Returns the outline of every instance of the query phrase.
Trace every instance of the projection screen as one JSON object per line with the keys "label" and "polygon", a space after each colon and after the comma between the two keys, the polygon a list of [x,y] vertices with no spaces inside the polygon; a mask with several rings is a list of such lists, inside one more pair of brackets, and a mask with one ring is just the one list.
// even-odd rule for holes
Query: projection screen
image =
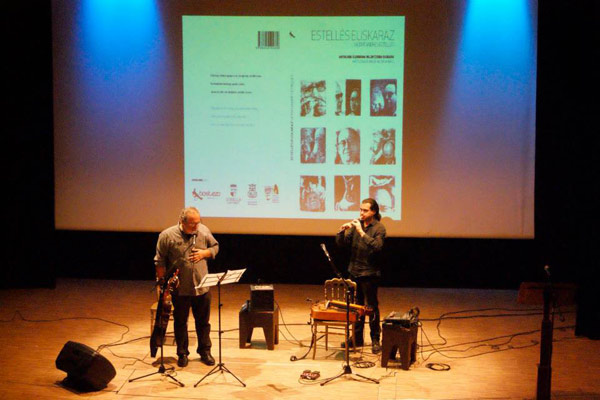
{"label": "projection screen", "polygon": [[532,1],[414,1],[305,3],[247,7],[241,2],[129,2],[61,0],[53,2],[55,182],[56,229],[127,231],[158,231],[176,222],[179,210],[186,205],[197,206],[204,221],[215,233],[329,235],[342,223],[357,217],[360,200],[369,196],[378,199],[389,236],[533,238],[537,4]]}

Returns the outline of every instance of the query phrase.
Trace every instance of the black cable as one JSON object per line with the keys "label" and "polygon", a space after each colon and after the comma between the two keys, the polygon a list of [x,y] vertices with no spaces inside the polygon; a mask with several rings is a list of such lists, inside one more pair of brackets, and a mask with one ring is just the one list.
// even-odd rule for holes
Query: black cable
{"label": "black cable", "polygon": [[[506,317],[517,317],[537,315],[542,315],[544,312],[539,312],[540,308],[524,309],[491,308],[480,309],[462,310],[444,313],[437,318],[429,319],[420,319],[420,322],[429,322],[438,321],[436,328],[438,332],[438,336],[444,341],[442,343],[438,343],[427,345],[428,346],[435,346],[433,345],[442,346],[447,344],[447,340],[441,333],[441,322],[446,319],[464,319],[483,318]],[[450,315],[463,313],[478,312],[484,312],[486,311],[505,311],[514,312],[511,314],[486,314],[478,315],[456,316],[450,316]],[[530,312],[535,311],[537,312]]]}
{"label": "black cable", "polygon": [[[460,311],[450,312],[442,314],[437,320],[438,320],[436,327],[439,336],[443,341],[443,343],[435,345],[442,345],[442,346],[447,344],[447,340],[441,333],[441,322],[445,319],[467,319],[489,317],[499,316],[498,317],[508,314],[493,314],[477,315],[463,316],[449,317],[449,315],[464,313],[488,311],[518,311],[513,309],[495,308],[487,308],[485,309],[462,310]],[[525,312],[534,311],[536,313],[526,315],[541,315],[538,311],[540,309],[526,309]],[[518,313],[514,316],[523,316],[527,314],[522,313]],[[434,345],[430,340],[430,344],[433,348]],[[420,320],[423,321],[428,321],[426,320]]]}
{"label": "black cable", "polygon": [[[462,346],[470,344],[475,344],[495,340],[506,338],[511,338],[507,342],[498,344],[496,346],[504,344],[508,344],[514,337],[519,336],[531,334],[540,331],[539,329],[530,331],[523,332],[504,335],[469,342],[465,342],[457,344],[440,347],[435,348],[439,344],[432,344],[430,339],[421,325],[421,331],[426,337],[430,344],[428,345],[421,345],[422,348],[429,346],[433,347],[435,349],[447,349],[455,347]],[[426,351],[434,351],[432,350],[423,350]]]}
{"label": "black cable", "polygon": [[306,358],[312,349],[313,345],[316,346],[315,339],[314,335],[311,335],[311,342],[309,347],[305,354],[300,357],[293,355],[290,357],[290,361],[295,362],[293,361],[298,361]]}
{"label": "black cable", "polygon": [[362,360],[357,360],[359,361],[356,361],[351,365],[357,368],[371,368],[375,366],[376,365],[375,362]]}
{"label": "black cable", "polygon": [[302,343],[292,334],[287,325],[285,322],[282,308],[279,305],[277,301],[275,301],[276,306],[279,308],[279,313],[282,323],[282,324],[290,335],[296,342],[297,343],[294,343],[288,339],[281,329],[279,330],[287,341],[291,343],[296,344],[302,347]]}
{"label": "black cable", "polygon": [[[446,319],[465,319],[541,315],[538,309],[522,309],[489,308],[485,309],[479,309],[455,311],[442,314],[440,317],[432,319],[420,319],[419,324],[421,328],[421,357],[423,362],[430,358],[433,354],[438,353],[446,358],[457,359],[469,358],[491,353],[531,347],[540,343],[532,339],[531,344],[520,346],[511,346],[501,350],[499,346],[508,345],[514,338],[539,332],[541,329],[499,336],[491,338],[445,346],[448,342],[441,334],[440,326],[442,321]],[[150,336],[135,338],[122,342],[125,336],[130,330],[129,326],[97,317],[67,317],[52,319],[26,319],[18,309],[9,320],[0,320],[0,324],[14,322],[17,317],[26,322],[41,323],[56,322],[70,320],[95,320],[126,328],[119,339],[113,342],[98,346],[97,352],[107,349],[116,357],[136,360],[148,365],[152,364],[135,357],[119,356],[112,351],[110,347],[123,345],[149,338]],[[422,321],[430,322],[438,321],[436,327],[439,336],[443,340],[442,344],[432,342],[423,328]],[[468,356],[451,356],[443,353],[454,352],[466,352],[475,348],[489,346],[492,350]],[[517,314],[491,314],[460,316],[449,316],[455,314],[472,312],[493,311],[501,310],[513,312],[517,310]],[[302,346],[302,342],[295,338],[289,329],[287,325],[307,325],[304,323],[286,324],[279,304],[276,303],[280,310],[282,322],[288,332],[296,342],[295,343],[286,338],[288,342]],[[363,360],[365,355],[363,346],[358,359],[354,365],[358,368],[366,368],[360,365],[369,365],[373,362]],[[301,357],[291,356],[291,362],[303,359],[308,355],[315,344],[311,337],[311,343],[306,354]],[[484,342],[507,338],[506,342],[495,344],[488,344]],[[571,329],[575,327],[570,325],[553,328],[557,330]],[[465,349],[454,349],[455,347],[464,346],[470,344],[476,345]],[[239,328],[233,328],[222,332],[231,332],[239,330]],[[423,334],[429,343],[428,345],[423,345]],[[558,339],[554,338],[553,343],[570,338],[564,338]],[[432,347],[432,350],[425,350],[424,347]],[[426,357],[423,352],[430,352]],[[281,334],[285,337],[284,332],[280,329]],[[561,317],[563,313],[559,311]],[[311,384],[316,382],[311,380]],[[566,311],[570,313],[575,311]]]}
{"label": "black cable", "polygon": [[424,366],[435,371],[448,371],[451,369],[450,365],[442,363],[429,363]]}
{"label": "black cable", "polygon": [[136,357],[125,356],[121,356],[113,352],[109,347],[125,345],[137,341],[151,338],[147,336],[136,338],[123,342],[122,341],[125,336],[131,329],[126,325],[96,317],[65,317],[53,319],[29,319],[24,317],[21,312],[16,310],[10,320],[0,320],[1,323],[14,322],[17,316],[22,320],[26,322],[39,323],[46,323],[70,320],[95,320],[119,326],[125,328],[126,330],[121,336],[119,340],[109,343],[99,345],[95,351],[98,353],[105,349],[109,351],[113,355],[118,358],[135,360],[131,365],[138,361],[147,365],[152,365],[152,364]]}
{"label": "black cable", "polygon": [[313,371],[305,370],[301,375],[298,380],[298,382],[304,385],[314,385],[319,384],[328,380],[328,378],[314,379],[310,379],[304,378],[304,374],[308,372],[310,374],[317,374],[320,378],[320,372],[318,371]]}
{"label": "black cable", "polygon": [[[509,344],[514,338],[540,332],[542,330],[540,329],[530,331],[520,332],[508,335],[499,336],[492,338],[482,339],[482,340],[458,344],[439,348],[432,344],[433,350],[424,350],[431,353],[425,357],[422,356],[423,360],[421,361],[427,361],[433,354],[438,353],[444,357],[452,359],[465,359],[492,353],[500,352],[510,350],[514,350],[536,346],[539,342],[532,339],[530,344],[519,346],[510,346],[503,349],[497,347]],[[466,356],[451,356],[443,353],[454,352],[466,352],[482,346],[488,346],[492,348],[492,350],[482,352],[477,354]],[[500,339],[502,338],[510,338],[506,342],[498,344],[486,344],[483,342]],[[451,349],[451,348],[468,344],[475,344],[478,343],[482,343],[476,346],[472,346],[466,349]],[[555,328],[561,330],[574,327],[575,326],[564,326]],[[425,331],[422,328],[422,332],[429,342],[429,339]],[[555,342],[563,339],[556,339],[552,341]]]}
{"label": "black cable", "polygon": [[51,319],[28,319],[23,316],[20,311],[16,310],[10,320],[0,320],[0,322],[6,323],[15,321],[17,316],[22,320],[26,322],[39,323],[44,323],[64,321],[71,320],[94,320],[101,321],[106,323],[111,324],[125,328],[125,332],[122,333],[120,338],[116,341],[111,343],[99,346],[96,350],[98,353],[103,348],[107,346],[117,344],[122,341],[125,336],[130,330],[128,326],[123,324],[97,317],[66,317]]}
{"label": "black cable", "polygon": [[113,352],[110,348],[111,347],[105,347],[103,348],[107,350],[114,356],[121,359],[131,359],[135,360],[134,362],[127,364],[124,365],[124,367],[136,365],[134,364],[139,361],[140,362],[146,365],[153,366],[153,363],[145,361],[145,360],[135,357],[127,356],[121,356]]}
{"label": "black cable", "polygon": [[[482,315],[482,317],[493,316],[498,316],[529,315],[533,315],[540,314],[541,316],[543,310],[540,308],[516,309],[496,307],[495,308],[491,308],[473,309],[453,311],[444,313],[439,316],[440,317],[427,319],[428,318],[419,318],[420,321],[424,321],[428,322],[437,321],[441,319],[456,319],[473,318],[478,316],[452,317],[447,317],[450,315],[465,313],[477,312],[494,311],[502,311],[515,312],[518,314],[488,314]],[[535,312],[531,314],[522,314],[525,312]]]}
{"label": "black cable", "polygon": [[[421,342],[418,346],[420,350],[422,361],[425,361],[436,353],[448,358],[468,358],[500,351],[512,350],[535,346],[540,343],[532,339],[531,343],[523,346],[510,346],[505,349],[500,349],[499,346],[508,345],[515,337],[535,333],[540,331],[540,329],[526,332],[522,332],[476,341],[457,344],[449,346],[445,346],[448,343],[446,338],[441,333],[441,322],[445,319],[465,319],[478,318],[501,317],[516,317],[536,315],[543,315],[539,308],[521,309],[497,308],[487,308],[483,309],[462,310],[445,313],[439,317],[431,319],[420,319],[419,324],[421,328]],[[431,322],[438,321],[436,328],[439,336],[444,342],[433,344],[423,328],[423,321]],[[494,350],[464,357],[459,357],[447,355],[442,352],[465,352],[483,346],[489,346]],[[510,311],[512,314],[491,314],[460,316],[449,316],[455,314],[472,312],[493,311],[499,311]],[[487,341],[501,339],[508,338],[508,340],[502,343],[492,344],[482,344]],[[457,350],[453,347],[463,346],[468,344],[479,344],[465,349]],[[563,330],[571,328],[571,326],[554,327],[554,329]],[[423,334],[425,335],[429,344],[424,346]],[[560,309],[558,311],[561,317],[561,321],[564,321],[563,313]],[[424,350],[425,347],[432,347],[434,350]],[[429,352],[430,355],[424,356],[424,351]],[[575,311],[566,311],[565,313],[572,313]],[[564,340],[562,339],[554,339],[553,341]],[[446,347],[435,347],[437,346],[444,346]]]}

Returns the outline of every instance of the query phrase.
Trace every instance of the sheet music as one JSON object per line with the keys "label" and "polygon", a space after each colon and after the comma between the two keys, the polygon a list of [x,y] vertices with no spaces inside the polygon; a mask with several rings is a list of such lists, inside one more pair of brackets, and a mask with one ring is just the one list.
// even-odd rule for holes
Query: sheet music
{"label": "sheet music", "polygon": [[220,283],[221,285],[225,284],[238,282],[241,277],[246,270],[246,268],[241,269],[233,270],[227,270],[226,272],[214,273],[210,273],[204,276],[200,284],[195,287],[197,289],[207,287],[215,286]]}

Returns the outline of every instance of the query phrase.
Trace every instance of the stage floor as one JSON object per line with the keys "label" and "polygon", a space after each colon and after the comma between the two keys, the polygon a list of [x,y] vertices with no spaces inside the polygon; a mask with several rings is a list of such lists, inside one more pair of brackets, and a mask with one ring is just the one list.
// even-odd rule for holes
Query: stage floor
{"label": "stage floor", "polygon": [[[323,399],[327,398],[372,399],[534,399],[536,394],[537,370],[540,354],[541,306],[517,305],[517,290],[501,290],[380,288],[381,316],[394,311],[404,312],[415,306],[419,308],[422,327],[419,331],[417,362],[408,370],[401,369],[398,363],[381,369],[380,355],[373,355],[367,345],[361,353],[351,353],[351,366],[354,373],[381,380],[379,384],[360,382],[345,376],[324,386],[299,380],[303,370],[319,371],[323,379],[342,372],[344,353],[337,347],[326,351],[321,343],[313,361],[312,352],[304,359],[292,362],[289,357],[307,354],[311,339],[309,320],[311,302],[323,299],[322,287],[314,285],[275,285],[275,298],[281,309],[279,344],[271,351],[267,349],[263,333],[259,328],[254,331],[251,348],[241,350],[238,345],[238,311],[250,294],[249,284],[225,285],[222,289],[222,360],[227,368],[248,386],[244,388],[232,375],[220,372],[193,386],[212,368],[200,363],[195,353],[195,333],[190,333],[190,364],[184,369],[176,367],[175,349],[169,337],[164,348],[165,362],[175,367],[174,377],[184,383],[186,387],[179,387],[170,379],[158,374],[132,382],[128,380],[159,370],[149,350],[150,308],[155,299],[151,281],[70,280],[60,279],[55,289],[0,290],[0,359],[2,363],[2,378],[0,382],[0,399],[76,399],[89,396],[99,400],[110,399]],[[554,399],[600,399],[600,342],[574,336],[575,315],[572,307],[556,315],[552,365],[552,394]],[[82,343],[95,349],[104,344],[100,352],[115,368],[118,374],[103,391],[80,394],[61,385],[66,373],[55,368],[55,360],[67,341]],[[212,326],[213,356],[219,360],[217,291],[212,289]],[[448,371],[437,371],[426,367],[430,363],[437,368],[450,367]],[[376,366],[367,368],[359,361],[370,361]],[[367,324],[364,341],[370,344]],[[332,343],[339,346],[341,336]]]}

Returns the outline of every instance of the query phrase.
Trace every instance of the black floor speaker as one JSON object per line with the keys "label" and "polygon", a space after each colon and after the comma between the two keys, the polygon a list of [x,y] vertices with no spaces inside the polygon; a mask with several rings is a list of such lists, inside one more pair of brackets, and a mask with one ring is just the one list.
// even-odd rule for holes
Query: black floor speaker
{"label": "black floor speaker", "polygon": [[115,377],[116,371],[112,364],[107,359],[91,348],[83,344],[75,342],[69,341],[64,345],[55,362],[57,368],[68,373],[64,383],[82,391],[89,391],[100,390],[106,387],[109,382]]}

